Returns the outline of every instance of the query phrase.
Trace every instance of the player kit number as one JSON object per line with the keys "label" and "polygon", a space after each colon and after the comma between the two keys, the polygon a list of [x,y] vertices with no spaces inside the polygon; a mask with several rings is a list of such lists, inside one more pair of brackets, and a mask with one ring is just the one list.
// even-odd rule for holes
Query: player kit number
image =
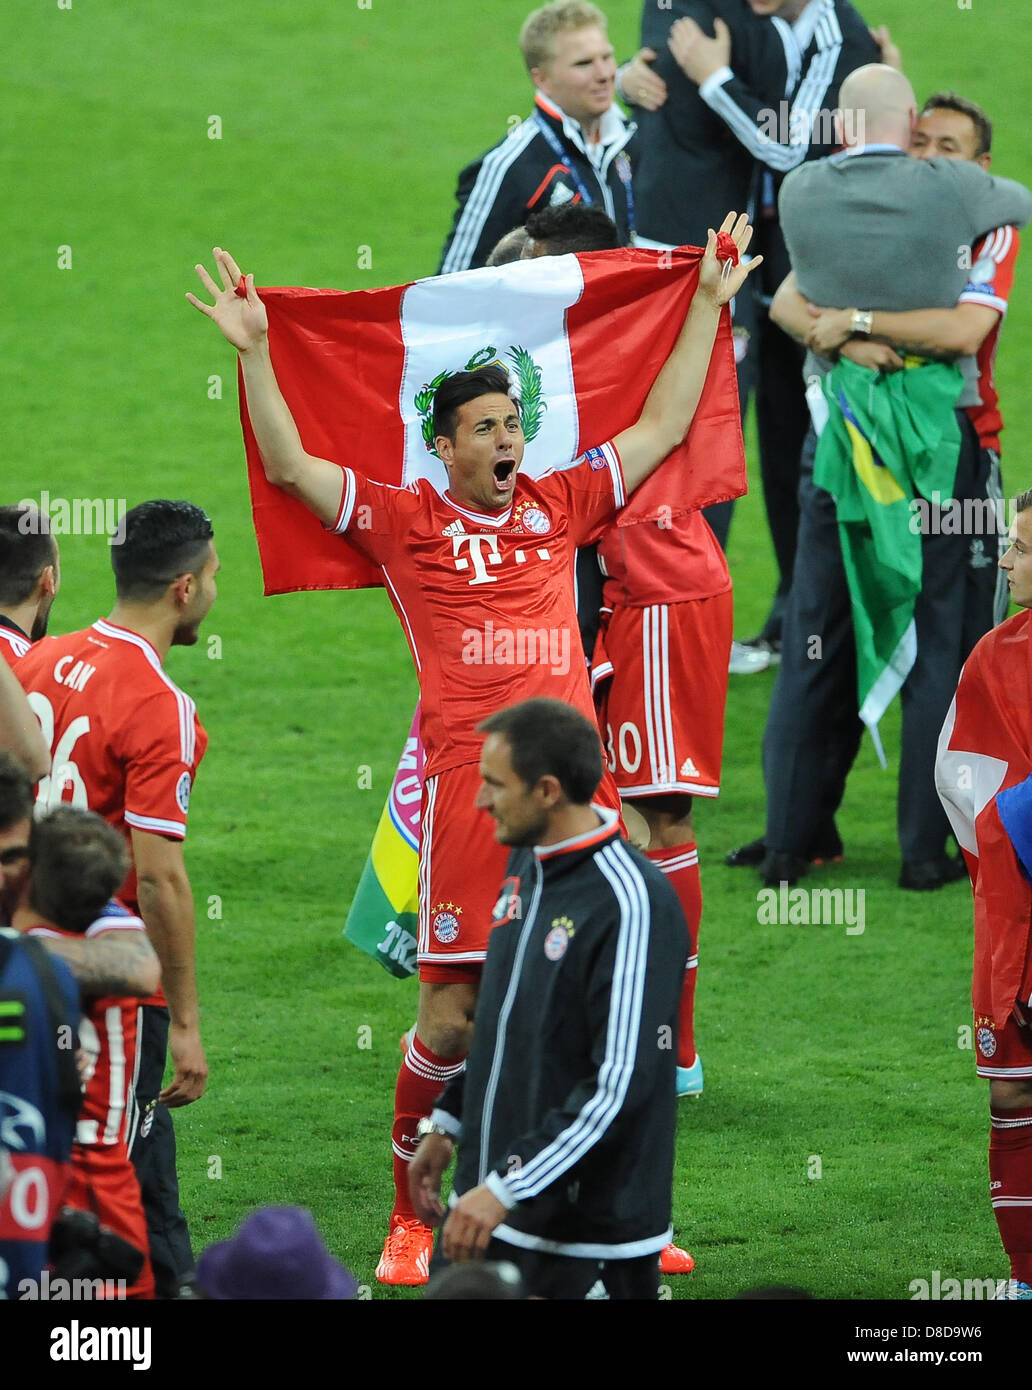
{"label": "player kit number", "polygon": [[607,741],[608,765],[610,772],[616,772],[618,763],[624,772],[632,774],[637,772],[641,762],[642,750],[642,742],[638,727],[632,722],[626,721],[621,724],[615,742],[612,725],[607,723]]}
{"label": "player kit number", "polygon": [[[90,731],[90,722],[87,716],[75,717],[64,732],[55,749],[54,744],[55,719],[52,705],[45,696],[37,692],[28,692],[27,699],[40,724],[43,736],[51,753],[51,770],[40,782],[37,794],[37,805],[42,811],[51,809],[67,801],[74,807],[88,808],[86,787],[72,755],[79,739]],[[71,798],[64,797],[65,788],[71,786]]]}

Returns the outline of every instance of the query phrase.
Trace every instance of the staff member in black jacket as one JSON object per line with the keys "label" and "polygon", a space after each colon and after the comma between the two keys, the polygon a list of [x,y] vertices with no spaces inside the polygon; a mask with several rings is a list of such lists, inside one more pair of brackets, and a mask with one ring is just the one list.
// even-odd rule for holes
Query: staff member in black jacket
{"label": "staff member in black jacket", "polygon": [[663,874],[621,839],[615,815],[590,803],[603,771],[598,730],[577,711],[557,700],[533,699],[499,712],[477,727],[485,733],[478,804],[496,819],[498,841],[515,846],[495,913],[466,1071],[449,1082],[430,1118],[421,1122],[422,1141],[410,1168],[410,1189],[419,1218],[433,1225],[443,1217],[439,1182],[459,1139],[452,1203],[435,1260],[508,1259],[520,1267],[529,1296],[581,1299],[600,1278],[611,1298],[657,1298],[659,1252],[670,1242],[675,1126],[676,1020],[687,945],[683,914]]}
{"label": "staff member in black jacket", "polygon": [[603,13],[587,0],[557,0],[531,13],[520,32],[520,47],[535,90],[535,110],[493,148],[461,172],[456,196],[459,205],[441,257],[440,274],[484,266],[498,240],[523,222],[529,212],[571,201],[599,206],[617,225],[621,245],[633,241],[634,215],[630,163],[626,149],[635,129],[614,105],[616,64]]}

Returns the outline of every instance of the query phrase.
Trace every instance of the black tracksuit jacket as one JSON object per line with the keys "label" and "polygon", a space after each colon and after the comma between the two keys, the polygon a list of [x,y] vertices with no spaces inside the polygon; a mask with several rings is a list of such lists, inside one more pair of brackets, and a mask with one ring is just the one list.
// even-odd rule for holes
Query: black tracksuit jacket
{"label": "black tracksuit jacket", "polygon": [[472,1048],[465,1072],[450,1082],[433,1112],[440,1123],[461,1127],[454,1191],[458,1196],[485,1181],[511,1209],[494,1237],[523,1248],[600,1259],[640,1257],[661,1250],[670,1240],[676,1106],[675,1083],[677,1014],[688,946],[684,915],[662,872],[620,838],[611,812],[597,831],[561,845],[513,851],[492,930],[476,1013]]}

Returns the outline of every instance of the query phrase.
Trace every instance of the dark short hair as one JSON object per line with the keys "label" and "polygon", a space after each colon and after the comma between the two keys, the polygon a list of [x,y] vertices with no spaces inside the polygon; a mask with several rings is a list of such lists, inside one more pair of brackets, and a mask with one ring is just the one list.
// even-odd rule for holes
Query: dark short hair
{"label": "dark short hair", "polygon": [[494,364],[471,371],[458,372],[447,376],[435,392],[433,408],[433,428],[435,438],[442,435],[454,441],[456,434],[459,408],[467,402],[488,394],[499,394],[511,396],[511,383],[508,372],[503,366]]}
{"label": "dark short hair", "polygon": [[49,516],[34,505],[22,503],[0,507],[0,606],[15,606],[28,599],[36,585],[44,568],[57,564],[57,547],[50,530]]}
{"label": "dark short hair", "polygon": [[21,762],[8,752],[0,750],[0,831],[6,831],[32,815],[34,801],[32,780]]}
{"label": "dark short hair", "polygon": [[923,116],[935,110],[944,110],[955,111],[968,117],[972,122],[976,131],[976,157],[991,152],[992,124],[985,112],[978,104],[960,96],[952,91],[941,91],[933,94],[927,98],[919,114]]}
{"label": "dark short hair", "polygon": [[547,244],[547,254],[552,255],[600,250],[615,249],[620,245],[619,232],[613,220],[599,207],[578,202],[569,202],[555,206],[547,206],[530,214],[525,220],[525,228],[531,240]]}
{"label": "dark short hair", "polygon": [[123,543],[110,546],[118,598],[151,602],[160,597],[172,582],[182,574],[198,572],[207,558],[207,548],[214,535],[211,521],[202,509],[186,501],[153,500],[141,504],[128,511],[124,519],[125,530]]}
{"label": "dark short hair", "polygon": [[476,732],[501,735],[509,743],[511,767],[526,787],[531,788],[545,775],[556,776],[568,801],[576,805],[587,805],[598,787],[603,773],[601,743],[597,726],[569,704],[551,698],[534,698],[499,711],[476,726]]}
{"label": "dark short hair", "polygon": [[29,843],[31,882],[29,893],[29,905],[44,918],[65,930],[83,933],[100,915],[125,878],[129,868],[129,855],[123,838],[99,815],[85,809],[68,806],[57,808],[33,823]]}
{"label": "dark short hair", "polygon": [[1015,514],[1021,513],[1032,508],[1032,489],[1023,492],[1014,498],[1014,508]]}

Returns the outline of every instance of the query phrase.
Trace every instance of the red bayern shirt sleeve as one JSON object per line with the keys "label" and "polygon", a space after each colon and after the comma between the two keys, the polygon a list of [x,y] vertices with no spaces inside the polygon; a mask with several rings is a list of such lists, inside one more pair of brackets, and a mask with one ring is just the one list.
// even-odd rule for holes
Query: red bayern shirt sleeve
{"label": "red bayern shirt sleeve", "polygon": [[1005,225],[989,233],[976,245],[972,255],[973,262],[968,281],[957,303],[975,303],[999,310],[1002,315],[1006,312],[1014,278],[1016,260],[1019,247],[1019,235],[1016,229]]}
{"label": "red bayern shirt sleeve", "polygon": [[615,445],[611,441],[588,449],[577,462],[564,469],[551,471],[536,480],[536,486],[554,499],[567,515],[571,540],[578,547],[593,543],[627,501],[622,465]]}
{"label": "red bayern shirt sleeve", "polygon": [[194,702],[182,692],[169,690],[144,701],[135,712],[127,739],[125,802],[125,819],[128,827],[177,839],[185,839],[188,811],[194,778],[207,744],[207,737],[197,718]]}
{"label": "red bayern shirt sleeve", "polygon": [[408,525],[409,515],[414,511],[418,501],[416,485],[400,488],[375,481],[347,467],[343,467],[344,480],[341,504],[336,521],[330,529],[343,537],[366,558],[378,565],[384,565],[391,560]]}

